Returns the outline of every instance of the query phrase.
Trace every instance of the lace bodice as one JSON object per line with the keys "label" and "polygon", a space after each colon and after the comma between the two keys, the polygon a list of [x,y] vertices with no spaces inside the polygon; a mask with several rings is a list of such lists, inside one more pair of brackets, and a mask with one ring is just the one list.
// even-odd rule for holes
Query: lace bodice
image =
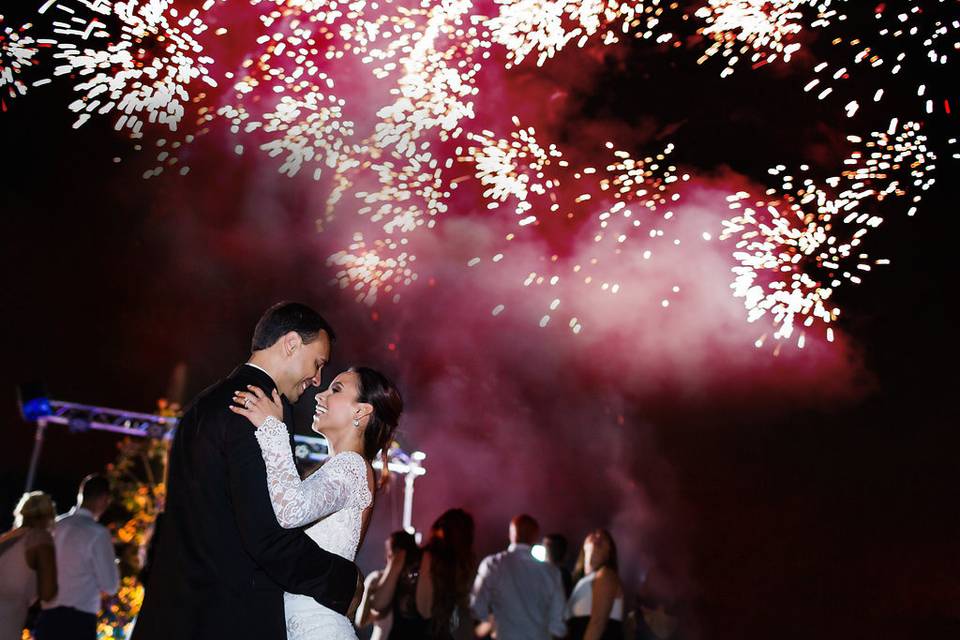
{"label": "lace bodice", "polygon": [[295,466],[286,425],[273,417],[268,417],[256,431],[256,438],[260,446],[266,468],[269,495],[278,521],[284,528],[294,528],[314,523],[305,531],[320,547],[350,560],[354,559],[360,539],[363,511],[371,504],[372,498],[367,479],[367,467],[364,458],[355,452],[343,452],[332,457],[317,471],[302,481]]}

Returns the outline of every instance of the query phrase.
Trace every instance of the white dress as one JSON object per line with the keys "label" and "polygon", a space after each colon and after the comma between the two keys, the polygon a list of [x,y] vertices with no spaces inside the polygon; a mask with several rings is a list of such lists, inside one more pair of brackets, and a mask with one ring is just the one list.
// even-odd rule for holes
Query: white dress
{"label": "white dress", "polygon": [[[367,466],[363,457],[354,452],[339,453],[328,460],[318,471],[301,481],[295,466],[287,429],[284,423],[269,416],[255,433],[265,462],[269,494],[278,522],[285,528],[294,528],[314,522],[305,532],[322,548],[352,561],[355,557],[360,538],[363,511],[371,504],[372,498],[367,479]],[[352,623],[347,617],[323,606],[309,596],[285,593],[284,598],[287,633],[288,640],[351,640],[357,637]]]}

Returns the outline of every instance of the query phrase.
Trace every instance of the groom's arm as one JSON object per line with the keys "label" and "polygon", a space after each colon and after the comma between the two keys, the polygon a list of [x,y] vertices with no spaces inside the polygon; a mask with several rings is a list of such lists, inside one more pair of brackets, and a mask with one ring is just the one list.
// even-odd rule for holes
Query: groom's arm
{"label": "groom's arm", "polygon": [[340,613],[346,613],[353,597],[359,572],[354,564],[319,547],[301,530],[285,530],[278,524],[268,495],[265,467],[252,425],[243,417],[229,413],[225,418],[223,437],[232,507],[244,547],[257,563],[284,591],[311,596],[321,604]]}

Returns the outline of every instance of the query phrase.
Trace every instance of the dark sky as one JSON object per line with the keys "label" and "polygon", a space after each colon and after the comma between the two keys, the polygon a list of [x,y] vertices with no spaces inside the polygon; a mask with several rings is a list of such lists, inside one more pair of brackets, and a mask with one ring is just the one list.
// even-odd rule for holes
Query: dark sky
{"label": "dark sky", "polygon": [[[719,250],[638,283],[638,288],[679,278],[692,297],[674,316],[654,315],[640,296],[597,307],[590,326],[576,339],[563,327],[537,328],[537,302],[502,271],[471,272],[463,265],[506,226],[467,208],[455,209],[420,246],[422,277],[397,303],[366,308],[329,283],[333,273],[323,262],[338,239],[314,230],[322,194],[310,180],[289,180],[261,157],[235,157],[217,132],[197,150],[190,176],[142,180],[144,163],[103,119],[72,130],[67,89],[55,87],[17,99],[0,119],[6,161],[3,172],[5,364],[0,385],[6,442],[0,454],[0,512],[8,514],[23,488],[33,431],[16,415],[15,384],[41,378],[58,399],[147,411],[167,392],[175,366],[185,363],[189,397],[244,360],[251,329],[263,308],[281,298],[307,300],[328,316],[341,333],[331,370],[366,361],[396,377],[407,399],[403,444],[427,452],[428,475],[417,483],[415,523],[422,530],[447,506],[465,506],[478,517],[478,551],[488,553],[504,545],[509,516],[527,510],[577,543],[592,526],[611,526],[625,554],[624,578],[633,589],[653,563],[663,567],[669,587],[691,603],[690,625],[700,638],[957,637],[960,626],[960,577],[956,393],[958,374],[954,181],[957,167],[943,142],[955,132],[955,118],[931,118],[927,132],[940,156],[936,185],[913,218],[894,214],[870,240],[870,253],[893,261],[842,294],[841,341],[774,357],[750,344],[758,330],[741,326],[742,306],[712,284],[729,276],[707,272]],[[826,166],[843,159],[843,112],[798,95],[803,76],[770,67],[719,80],[718,69],[650,52],[638,45],[610,51],[591,49],[588,63],[571,53],[543,69],[516,72],[496,100],[518,114],[536,114],[546,96],[562,93],[557,111],[536,121],[576,160],[600,157],[586,142],[595,134],[612,135],[638,150],[658,145],[657,135],[672,124],[679,162],[697,175],[689,216],[726,214],[711,208],[719,184],[756,184],[772,164],[814,161]],[[66,509],[78,479],[114,459],[114,436],[53,432],[44,450],[38,481]],[[360,559],[365,571],[380,563],[380,541],[394,515],[386,500]],[[502,298],[524,313],[493,319],[488,310]],[[626,278],[637,273],[629,262],[615,269]],[[866,112],[861,128],[885,119]]]}

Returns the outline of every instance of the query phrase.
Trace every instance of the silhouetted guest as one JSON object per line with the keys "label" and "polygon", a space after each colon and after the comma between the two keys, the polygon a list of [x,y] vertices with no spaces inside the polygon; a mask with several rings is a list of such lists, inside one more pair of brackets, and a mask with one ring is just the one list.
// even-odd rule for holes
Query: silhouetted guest
{"label": "silhouetted guest", "polygon": [[0,536],[0,640],[21,640],[29,607],[37,600],[48,601],[57,595],[57,574],[54,543],[50,530],[55,520],[55,506],[49,495],[38,491],[24,494],[14,510],[14,528]]}
{"label": "silhouetted guest", "polygon": [[462,509],[450,509],[440,516],[431,527],[430,538],[420,552],[419,562],[407,562],[405,551],[396,552],[388,569],[374,593],[372,607],[378,611],[391,611],[393,618],[390,640],[426,639],[447,640],[472,636],[472,624],[469,612],[469,595],[476,568],[476,563],[473,549],[474,523],[472,516]]}
{"label": "silhouetted guest", "polygon": [[404,530],[398,530],[390,534],[385,542],[385,553],[386,565],[383,569],[371,572],[367,577],[364,584],[364,592],[356,614],[355,623],[359,630],[371,624],[373,628],[369,640],[385,640],[389,637],[392,626],[393,619],[392,610],[378,611],[373,608],[374,595],[381,584],[381,580],[388,572],[395,556],[399,553],[403,553],[405,566],[401,571],[401,575],[410,573],[413,568],[419,569],[420,554],[414,536]]}
{"label": "silhouetted guest", "polygon": [[111,536],[107,528],[97,522],[110,504],[111,498],[109,482],[104,476],[90,474],[82,481],[78,494],[78,504],[68,513],[58,518],[54,530],[59,590],[56,598],[43,604],[43,609],[38,617],[35,632],[35,640],[95,640],[97,618],[102,596],[115,594],[119,586],[119,573]]}
{"label": "silhouetted guest", "polygon": [[624,615],[623,588],[619,577],[616,546],[611,534],[604,529],[597,529],[588,535],[583,544],[573,576],[577,581],[567,604],[566,616],[571,640],[622,640]]}
{"label": "silhouetted guest", "polygon": [[569,599],[573,586],[572,575],[565,563],[568,547],[568,542],[566,537],[558,533],[545,535],[541,543],[546,551],[546,560],[560,571],[564,590],[564,597]]}
{"label": "silhouetted guest", "polygon": [[531,553],[532,547],[540,538],[539,525],[533,517],[524,514],[514,517],[509,526],[510,545],[507,550],[487,557],[480,564],[471,597],[471,608],[475,618],[483,623],[493,614],[496,637],[501,640],[525,639],[532,640],[548,640],[551,636],[559,638],[566,636],[566,626],[563,618],[565,598],[560,571],[551,564],[537,560]]}
{"label": "silhouetted guest", "polygon": [[681,606],[678,600],[672,596],[661,570],[655,565],[648,570],[643,584],[637,597],[637,605],[632,614],[636,640],[675,640],[679,637],[680,613]]}

